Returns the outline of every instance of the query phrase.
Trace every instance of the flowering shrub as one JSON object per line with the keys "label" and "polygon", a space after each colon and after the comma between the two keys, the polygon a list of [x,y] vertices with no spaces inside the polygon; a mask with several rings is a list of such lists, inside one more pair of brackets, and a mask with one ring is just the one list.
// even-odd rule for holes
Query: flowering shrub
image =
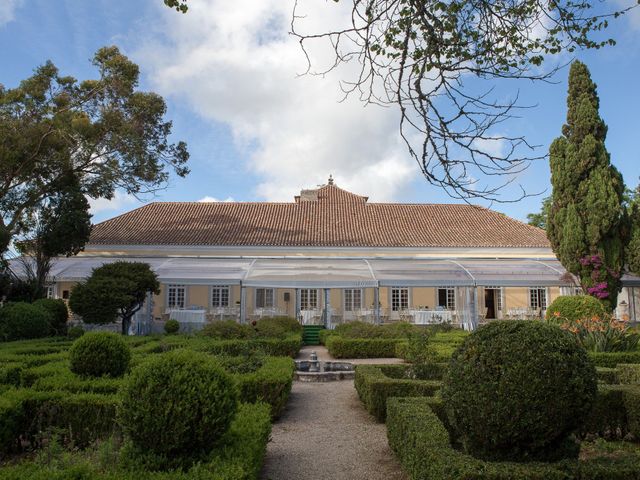
{"label": "flowering shrub", "polygon": [[560,312],[554,312],[555,319],[562,329],[574,334],[580,344],[589,351],[598,352],[629,351],[637,349],[640,338],[640,335],[631,331],[626,320],[620,320],[609,314],[597,315],[572,321],[565,317],[561,316]]}
{"label": "flowering shrub", "polygon": [[602,300],[608,299],[610,295],[608,278],[616,280],[620,278],[620,273],[613,270],[605,265],[599,254],[584,256],[579,260],[581,265],[586,268],[591,269],[590,279],[591,281],[589,285],[583,284],[583,287],[588,295],[590,295]]}

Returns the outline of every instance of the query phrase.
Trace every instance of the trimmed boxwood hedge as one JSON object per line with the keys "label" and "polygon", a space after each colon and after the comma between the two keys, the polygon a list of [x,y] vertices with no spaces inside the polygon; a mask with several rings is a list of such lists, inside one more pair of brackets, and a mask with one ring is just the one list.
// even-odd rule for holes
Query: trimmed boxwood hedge
{"label": "trimmed boxwood hedge", "polygon": [[403,341],[403,339],[388,339],[384,338],[358,339],[344,338],[338,335],[331,335],[326,338],[326,346],[330,354],[335,358],[394,358],[396,355],[395,350],[398,343]]}
{"label": "trimmed boxwood hedge", "polygon": [[637,457],[602,459],[587,461],[566,460],[554,463],[531,462],[527,463],[501,462],[494,462],[479,460],[452,447],[449,432],[431,406],[429,398],[393,398],[388,401],[387,424],[389,444],[398,457],[402,465],[412,480],[610,480],[640,480],[640,461]]}
{"label": "trimmed boxwood hedge", "polygon": [[412,366],[402,365],[357,365],[355,372],[355,387],[362,402],[369,413],[375,416],[378,421],[385,421],[387,400],[391,397],[410,397],[415,396],[430,397],[435,395],[441,387],[441,380],[419,380],[407,378]]}
{"label": "trimmed boxwood hedge", "polygon": [[640,351],[632,351],[628,352],[588,352],[590,358],[594,364],[599,367],[607,367],[612,368],[619,364],[640,364]]}
{"label": "trimmed boxwood hedge", "polygon": [[142,478],[146,480],[201,480],[205,478],[215,480],[254,480],[258,478],[262,466],[271,429],[270,408],[265,404],[241,404],[238,413],[221,442],[224,446],[213,451],[210,460],[187,471],[157,472],[144,471],[134,465],[129,470],[122,468],[109,472],[103,471],[90,456],[84,458],[81,453],[69,454],[46,465],[25,461],[16,465],[0,468],[0,480],[78,480],[138,480]]}
{"label": "trimmed boxwood hedge", "polygon": [[86,446],[99,438],[106,438],[116,429],[115,418],[116,407],[120,399],[117,395],[79,394],[71,394],[67,392],[41,392],[29,389],[7,390],[0,398],[0,451],[5,452],[17,450],[21,439],[33,440],[34,436],[50,428],[55,428],[58,432],[63,431],[64,437],[76,446]]}
{"label": "trimmed boxwood hedge", "polygon": [[254,372],[239,374],[234,374],[233,377],[237,384],[240,392],[239,398],[245,402],[267,402],[271,407],[271,414],[273,418],[277,418],[281,414],[285,407],[292,387],[293,376],[295,369],[295,364],[291,358],[277,357],[267,357],[260,368]]}

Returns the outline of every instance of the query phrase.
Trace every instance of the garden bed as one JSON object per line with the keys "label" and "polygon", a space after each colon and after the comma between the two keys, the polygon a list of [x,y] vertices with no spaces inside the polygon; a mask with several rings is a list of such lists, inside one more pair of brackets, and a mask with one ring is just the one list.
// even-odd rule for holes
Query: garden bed
{"label": "garden bed", "polygon": [[387,400],[392,397],[433,397],[441,387],[441,378],[443,370],[442,365],[437,364],[433,367],[434,371],[429,380],[422,380],[414,378],[412,366],[406,365],[360,365],[356,367],[355,387],[361,400],[368,412],[375,416],[378,421],[384,421],[387,410]]}
{"label": "garden bed", "polygon": [[258,402],[257,404],[242,404],[229,430],[220,441],[220,446],[212,451],[207,461],[197,465],[187,471],[155,472],[146,471],[132,466],[126,469],[119,464],[119,452],[112,439],[85,451],[69,453],[60,456],[57,445],[51,445],[34,458],[27,458],[14,465],[0,468],[0,480],[58,480],[81,479],[104,480],[137,480],[141,478],[155,480],[194,480],[201,479],[226,480],[257,479],[261,469],[271,429],[270,416],[270,406]]}
{"label": "garden bed", "polygon": [[595,480],[629,480],[640,479],[640,457],[637,449],[614,449],[617,453],[612,455],[610,450],[604,455],[594,453],[593,448],[587,449],[591,458],[582,460],[565,460],[553,463],[534,462],[530,463],[494,462],[479,460],[456,449],[452,445],[449,432],[430,404],[432,400],[425,398],[393,398],[388,401],[387,424],[389,444],[412,479],[417,480],[457,480],[463,478],[467,480],[570,480],[574,479]]}

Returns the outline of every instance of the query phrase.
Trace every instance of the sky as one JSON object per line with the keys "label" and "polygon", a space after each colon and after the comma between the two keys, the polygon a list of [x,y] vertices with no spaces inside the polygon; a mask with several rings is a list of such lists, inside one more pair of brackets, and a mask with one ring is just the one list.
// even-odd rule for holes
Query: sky
{"label": "sky", "polygon": [[[166,189],[141,201],[291,201],[299,189],[325,184],[330,173],[339,187],[370,197],[370,201],[443,203],[456,202],[440,189],[426,183],[399,136],[397,109],[362,104],[357,98],[342,99],[339,81],[352,77],[356,65],[347,65],[326,76],[302,75],[307,64],[296,39],[289,35],[293,0],[189,0],[190,10],[185,16],[166,8],[160,0],[0,0],[0,83],[10,88],[31,74],[35,67],[51,59],[62,73],[84,79],[97,76],[89,60],[100,46],[115,45],[141,67],[140,89],[160,93],[168,103],[167,118],[173,121],[172,141],[185,140],[189,149],[191,174],[185,178],[172,177]],[[601,114],[609,128],[606,144],[613,164],[621,171],[628,186],[636,188],[640,175],[639,122],[640,102],[640,9],[613,22],[607,34],[617,40],[616,47],[563,55],[555,61],[565,63],[577,58],[588,64],[600,96]],[[563,69],[550,84],[522,81],[501,83],[495,87],[498,98],[509,99],[518,94],[522,104],[535,106],[520,112],[520,117],[502,125],[500,133],[525,136],[530,144],[539,145],[534,155],[544,155],[560,131],[566,115],[566,79],[569,69]],[[542,198],[550,192],[548,160],[539,160],[515,179],[529,193],[541,194],[510,203],[520,192],[514,187],[503,191],[503,203],[493,203],[490,207],[523,221],[528,213],[538,211]],[[303,27],[315,31],[343,25],[348,18],[348,2],[302,0],[306,12]],[[118,191],[114,199],[92,201],[95,224],[141,205],[140,200]],[[321,44],[311,53],[317,61],[329,59]],[[627,6],[635,0],[605,0],[605,6]]]}

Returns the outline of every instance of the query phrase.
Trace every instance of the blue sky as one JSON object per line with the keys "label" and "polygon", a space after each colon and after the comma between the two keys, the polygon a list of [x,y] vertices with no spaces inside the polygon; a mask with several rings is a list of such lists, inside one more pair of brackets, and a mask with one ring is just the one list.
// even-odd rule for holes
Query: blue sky
{"label": "blue sky", "polygon": [[[190,12],[184,16],[164,8],[161,0],[0,0],[0,82],[10,88],[29,75],[35,66],[51,59],[63,72],[84,79],[95,75],[88,60],[100,46],[115,44],[141,66],[141,88],[160,92],[168,102],[168,116],[174,123],[174,138],[187,141],[191,155],[191,173],[186,179],[172,178],[169,187],[153,200],[193,201],[205,198],[220,200],[289,200],[295,191],[324,183],[331,172],[337,184],[378,201],[424,202],[452,202],[442,191],[425,183],[398,138],[396,111],[373,107],[364,108],[354,99],[339,104],[338,80],[350,74],[349,68],[326,78],[296,76],[304,69],[304,61],[294,39],[287,35],[291,5],[289,0],[234,1],[214,0],[193,0]],[[590,69],[600,91],[601,114],[610,128],[606,146],[629,186],[636,187],[640,175],[638,142],[640,102],[640,12],[617,20],[608,33],[619,41],[616,47],[576,54]],[[544,153],[559,132],[566,114],[565,100],[567,70],[562,70],[553,84],[514,82],[499,85],[499,94],[507,99],[518,90],[523,103],[537,105],[506,125],[504,133],[523,134]],[[517,179],[531,193],[550,189],[548,162],[540,161]],[[140,205],[138,201],[120,194],[112,201],[94,203],[94,221],[100,221]],[[336,25],[344,18],[344,10],[332,2],[317,2],[310,10],[313,26]],[[514,203],[496,204],[491,207],[521,220],[539,208],[541,196]],[[604,3],[629,4],[632,0],[613,0]],[[512,198],[516,191],[505,191],[505,198]]]}

